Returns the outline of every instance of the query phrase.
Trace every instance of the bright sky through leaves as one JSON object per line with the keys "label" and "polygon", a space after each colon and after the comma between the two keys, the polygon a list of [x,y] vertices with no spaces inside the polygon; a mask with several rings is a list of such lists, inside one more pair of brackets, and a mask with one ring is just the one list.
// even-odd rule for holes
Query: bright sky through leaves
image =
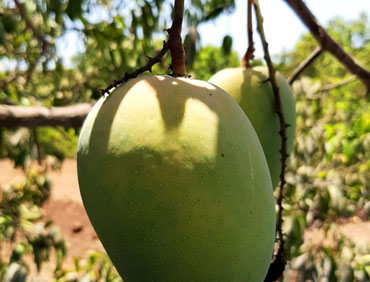
{"label": "bright sky through leaves", "polygon": [[[271,54],[276,54],[284,50],[292,49],[299,39],[300,36],[308,31],[299,19],[283,0],[259,0],[264,18],[264,26]],[[247,0],[236,0],[236,10],[231,14],[226,14],[221,16],[214,21],[199,26],[199,30],[202,42],[202,46],[208,45],[221,46],[223,37],[228,34],[233,37],[233,49],[237,51],[241,58],[247,47],[246,18]],[[346,19],[353,19],[359,17],[360,13],[364,12],[370,15],[370,4],[369,0],[351,0],[350,2],[343,0],[311,0],[305,2],[314,14],[324,26],[330,20],[337,16],[343,17]],[[58,40],[58,53],[62,55],[66,64],[71,67],[71,57],[78,52],[83,52],[84,49],[82,40],[79,40],[79,34],[76,32],[69,32],[66,37]],[[254,38],[256,45],[256,57],[262,57],[262,47],[260,43],[260,39],[255,29],[256,25],[254,23]]]}

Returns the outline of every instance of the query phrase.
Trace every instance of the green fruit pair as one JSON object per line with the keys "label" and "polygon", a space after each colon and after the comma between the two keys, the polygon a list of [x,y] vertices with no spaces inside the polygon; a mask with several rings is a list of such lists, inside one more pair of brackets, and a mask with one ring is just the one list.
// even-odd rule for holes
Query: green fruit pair
{"label": "green fruit pair", "polygon": [[[223,70],[215,74],[209,81],[223,89],[232,96],[245,112],[253,126],[258,136],[267,160],[271,176],[273,187],[276,187],[279,182],[281,170],[281,136],[279,135],[280,127],[280,122],[276,113],[275,100],[271,84],[268,80],[269,76],[267,67],[260,67],[248,68],[240,67],[238,68],[231,68]],[[287,139],[287,153],[289,154],[292,150],[295,133],[296,119],[295,102],[292,90],[290,86],[280,73],[276,73],[276,77],[285,120],[289,126],[286,131]]]}
{"label": "green fruit pair", "polygon": [[78,148],[78,172],[81,194],[90,219],[102,243],[125,282],[178,282],[185,281],[204,282],[208,281],[259,282],[263,281],[268,269],[273,250],[275,230],[275,217],[272,185],[268,166],[259,140],[249,120],[237,103],[222,89],[206,82],[166,76],[144,76],[129,81],[114,91],[109,97],[101,98],[88,115],[81,132]]}

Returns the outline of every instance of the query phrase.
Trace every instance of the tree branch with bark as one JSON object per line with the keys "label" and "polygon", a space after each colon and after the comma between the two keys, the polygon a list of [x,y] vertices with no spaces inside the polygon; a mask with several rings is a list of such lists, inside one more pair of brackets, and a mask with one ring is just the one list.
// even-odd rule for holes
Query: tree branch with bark
{"label": "tree branch with bark", "polygon": [[318,46],[318,47],[314,49],[310,55],[302,62],[299,65],[290,77],[287,79],[288,83],[292,85],[293,83],[300,75],[312,62],[322,54],[323,50],[321,46]]}
{"label": "tree branch with bark", "polygon": [[59,126],[72,127],[76,128],[81,127],[85,118],[92,107],[92,104],[86,103],[82,103],[71,106],[46,108],[40,106],[28,107],[9,105],[0,105],[0,128],[28,127],[31,128],[39,126]]}
{"label": "tree branch with bark", "polygon": [[348,70],[359,78],[364,84],[366,88],[368,93],[370,92],[370,72],[362,67],[359,63],[354,60],[352,56],[345,52],[343,49],[328,33],[320,24],[319,22],[313,14],[308,8],[303,1],[299,0],[284,0],[295,12],[310,31],[315,38],[319,43],[324,51],[328,51],[338,59]]}

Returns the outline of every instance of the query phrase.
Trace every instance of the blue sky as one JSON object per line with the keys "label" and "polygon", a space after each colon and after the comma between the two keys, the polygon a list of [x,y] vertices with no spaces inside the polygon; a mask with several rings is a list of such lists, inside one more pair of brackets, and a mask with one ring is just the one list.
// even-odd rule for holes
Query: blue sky
{"label": "blue sky", "polygon": [[[288,5],[282,0],[259,0],[264,20],[264,28],[269,45],[270,53],[275,54],[284,50],[288,50],[292,49],[299,39],[301,35],[308,31]],[[220,46],[224,36],[228,34],[233,37],[233,49],[237,51],[241,58],[247,46],[246,20],[247,0],[236,0],[236,10],[231,14],[223,15],[215,21],[200,25],[199,30],[201,37],[201,43],[203,46],[208,44]],[[320,23],[325,25],[328,21],[336,16],[341,16],[347,19],[353,19],[359,16],[361,12],[366,12],[370,17],[370,0],[306,0],[305,2],[318,19]],[[57,45],[58,53],[62,55],[65,63],[70,66],[70,59],[77,51],[83,51],[83,44],[79,37],[78,33],[72,32],[65,38],[59,39]],[[258,34],[255,31],[254,36],[256,47],[255,57],[262,57],[262,48]]]}

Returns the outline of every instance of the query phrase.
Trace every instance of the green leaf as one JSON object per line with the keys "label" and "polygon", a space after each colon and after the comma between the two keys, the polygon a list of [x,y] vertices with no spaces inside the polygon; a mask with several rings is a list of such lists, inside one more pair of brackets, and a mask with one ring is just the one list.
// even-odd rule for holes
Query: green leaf
{"label": "green leaf", "polygon": [[39,207],[35,205],[34,205],[30,207],[25,206],[27,205],[21,204],[19,208],[23,218],[30,221],[33,221],[41,218],[41,211]]}
{"label": "green leaf", "polygon": [[82,6],[83,0],[69,0],[68,5],[66,9],[66,12],[68,16],[69,16],[71,20],[73,20],[77,18],[81,17],[82,13]]}
{"label": "green leaf", "polygon": [[6,33],[5,35],[6,31],[5,28],[1,20],[0,22],[0,45],[4,45],[6,41],[6,37],[5,39]]}
{"label": "green leaf", "polygon": [[3,225],[8,223],[12,221],[12,218],[10,216],[6,215],[2,215],[1,217],[0,215],[0,225]]}
{"label": "green leaf", "polygon": [[207,14],[206,15],[204,18],[204,21],[207,21],[213,19],[217,17],[224,11],[224,7],[220,6],[222,7],[218,7],[213,10]]}
{"label": "green leaf", "polygon": [[229,55],[230,54],[232,49],[232,45],[233,41],[231,36],[227,35],[226,35],[223,40],[222,47],[223,52],[225,55]]}
{"label": "green leaf", "polygon": [[20,261],[22,256],[27,253],[27,246],[23,243],[18,243],[15,247],[12,252],[12,255],[10,259],[11,262],[15,262]]}
{"label": "green leaf", "polygon": [[198,38],[196,27],[193,26],[189,28],[189,32],[188,33],[185,37],[184,41],[184,45],[186,57],[185,59],[186,61],[186,66],[187,68],[191,68],[194,62],[194,61],[196,54],[196,48],[197,36]]}
{"label": "green leaf", "polygon": [[6,32],[9,33],[14,32],[16,29],[17,25],[17,21],[14,15],[8,14],[3,14],[1,17],[1,21]]}

